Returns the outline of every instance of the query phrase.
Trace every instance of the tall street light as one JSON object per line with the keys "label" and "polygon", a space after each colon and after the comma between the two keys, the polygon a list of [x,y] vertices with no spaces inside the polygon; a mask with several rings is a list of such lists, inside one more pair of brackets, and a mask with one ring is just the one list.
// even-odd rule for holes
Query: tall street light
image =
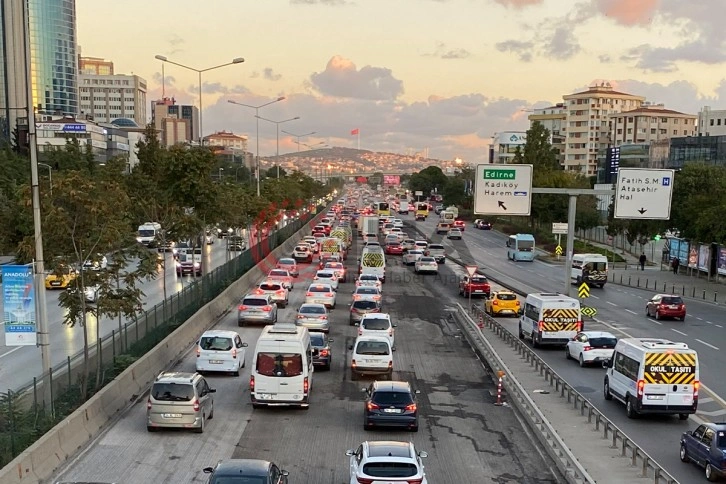
{"label": "tall street light", "polygon": [[297,135],[284,130],[282,130],[282,132],[291,136],[297,138],[297,151],[299,154],[300,150],[300,143],[301,145],[300,138],[301,138],[309,136],[316,134],[316,132],[315,131],[308,133],[300,135]]}
{"label": "tall street light", "polygon": [[278,180],[280,177],[279,154],[279,136],[280,130],[279,126],[284,123],[300,119],[299,116],[292,118],[280,121],[276,121],[266,118],[259,116],[255,116],[258,118],[267,121],[276,125],[276,156],[277,176]]}
{"label": "tall street light", "polygon": [[202,120],[203,116],[202,113],[203,109],[202,100],[202,73],[234,64],[244,63],[245,59],[241,57],[235,58],[230,62],[203,69],[198,69],[188,66],[169,60],[166,56],[160,55],[156,55],[155,58],[163,62],[172,64],[198,73],[198,84],[199,106],[199,143],[201,147],[203,144],[203,125]]}
{"label": "tall street light", "polygon": [[260,197],[260,172],[259,149],[259,109],[275,103],[281,101],[285,100],[285,96],[281,96],[276,99],[263,104],[258,106],[249,105],[231,100],[228,100],[229,103],[255,109],[256,127],[256,163],[255,170],[256,174],[257,196]]}

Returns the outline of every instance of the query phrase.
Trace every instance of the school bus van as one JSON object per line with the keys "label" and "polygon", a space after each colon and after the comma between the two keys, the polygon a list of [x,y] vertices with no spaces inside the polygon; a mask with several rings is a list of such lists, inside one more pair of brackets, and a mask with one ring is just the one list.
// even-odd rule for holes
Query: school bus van
{"label": "school bus van", "polygon": [[608,260],[604,255],[598,254],[575,254],[572,259],[571,276],[571,282],[579,286],[583,281],[591,287],[598,285],[601,289],[606,284],[608,276]]}
{"label": "school bus van", "polygon": [[385,255],[382,249],[379,247],[367,247],[363,249],[359,263],[359,274],[369,274],[376,275],[382,283],[385,283],[386,264]]}
{"label": "school bus van", "polygon": [[616,399],[624,404],[627,417],[634,418],[641,414],[663,414],[678,415],[681,420],[685,420],[697,411],[699,386],[700,387],[698,356],[696,351],[689,348],[686,343],[674,342],[661,338],[622,338],[616,345],[612,358],[603,364],[606,369],[603,388],[605,400]]}
{"label": "school bus van", "polygon": [[520,319],[518,333],[520,339],[529,338],[534,348],[543,345],[565,345],[579,332],[583,330],[583,323],[581,315],[579,300],[557,293],[532,293],[526,296],[524,311]]}

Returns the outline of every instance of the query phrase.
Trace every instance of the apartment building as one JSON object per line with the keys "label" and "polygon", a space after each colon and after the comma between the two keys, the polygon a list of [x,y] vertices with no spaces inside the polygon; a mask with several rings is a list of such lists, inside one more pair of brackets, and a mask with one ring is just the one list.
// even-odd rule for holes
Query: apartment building
{"label": "apartment building", "polygon": [[490,146],[489,164],[506,164],[513,163],[517,148],[523,149],[526,142],[526,132],[516,131],[509,131],[505,132],[496,133]]}
{"label": "apartment building", "polygon": [[145,126],[147,122],[146,104],[147,84],[146,80],[136,75],[102,75],[83,73],[79,75],[81,114],[92,116],[96,122],[109,123],[118,118],[125,118],[132,119],[140,126]]}
{"label": "apartment building", "polygon": [[708,106],[704,106],[698,114],[697,127],[697,134],[700,136],[722,136],[726,135],[726,110],[713,110]]}
{"label": "apartment building", "polygon": [[112,61],[101,58],[83,56],[79,55],[79,74],[104,75],[114,75],[114,65]]}
{"label": "apartment building", "polygon": [[588,90],[563,96],[565,111],[565,126],[561,129],[565,130],[564,154],[562,162],[565,170],[576,171],[589,176],[595,175],[597,171],[599,154],[606,149],[611,142],[610,116],[624,111],[638,109],[644,102],[646,98],[617,91],[608,83],[591,86]]}
{"label": "apartment building", "polygon": [[166,146],[171,146],[178,143],[188,143],[199,140],[200,136],[199,119],[199,110],[196,106],[188,105],[177,105],[175,98],[165,98],[151,102],[152,112],[152,122],[155,128],[160,132],[162,143]]}
{"label": "apartment building", "polygon": [[609,115],[611,122],[611,137],[612,145],[617,146],[628,144],[648,144],[675,137],[694,136],[696,132],[696,126],[697,116],[668,109],[662,104],[643,103],[639,108]]}
{"label": "apartment building", "polygon": [[223,130],[204,137],[204,146],[221,147],[233,151],[238,151],[241,153],[247,152],[247,144],[248,140],[247,136],[241,135],[236,135],[232,132],[228,132]]}
{"label": "apartment building", "polygon": [[559,158],[560,164],[563,164],[564,158],[564,149],[566,129],[566,118],[567,110],[564,103],[557,103],[556,105],[544,108],[534,109],[532,114],[528,116],[530,125],[536,121],[543,125],[550,132],[550,143],[559,153]]}

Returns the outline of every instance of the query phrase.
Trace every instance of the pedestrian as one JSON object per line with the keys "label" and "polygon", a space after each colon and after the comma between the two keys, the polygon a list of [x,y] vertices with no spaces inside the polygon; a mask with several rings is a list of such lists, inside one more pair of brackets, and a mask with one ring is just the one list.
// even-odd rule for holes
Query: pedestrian
{"label": "pedestrian", "polygon": [[643,252],[639,258],[639,262],[641,270],[644,271],[644,267],[647,259],[646,255]]}
{"label": "pedestrian", "polygon": [[672,262],[673,272],[674,274],[678,274],[679,265],[680,263],[678,257],[674,257]]}

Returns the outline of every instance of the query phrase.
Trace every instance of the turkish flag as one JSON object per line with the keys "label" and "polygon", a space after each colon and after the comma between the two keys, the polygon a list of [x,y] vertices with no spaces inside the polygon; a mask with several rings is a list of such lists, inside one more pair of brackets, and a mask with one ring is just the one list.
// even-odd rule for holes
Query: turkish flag
{"label": "turkish flag", "polygon": [[351,135],[358,135],[359,133],[359,129],[357,128],[352,130],[351,131]]}

